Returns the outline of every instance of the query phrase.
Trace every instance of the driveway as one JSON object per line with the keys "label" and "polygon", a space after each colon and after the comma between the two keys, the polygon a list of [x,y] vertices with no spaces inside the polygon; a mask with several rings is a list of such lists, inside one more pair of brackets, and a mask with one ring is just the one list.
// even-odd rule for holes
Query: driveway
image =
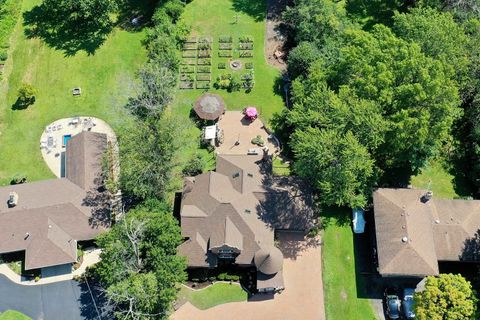
{"label": "driveway", "polygon": [[10,309],[19,311],[29,316],[34,320],[75,320],[98,319],[89,291],[85,285],[72,280],[43,285],[33,286],[17,285],[4,276],[0,274],[0,312]]}
{"label": "driveway", "polygon": [[321,247],[319,239],[304,240],[302,236],[296,233],[280,233],[278,237],[280,247],[284,255],[284,263],[283,270],[286,289],[280,294],[274,296],[262,295],[257,295],[245,302],[239,302],[224,304],[205,310],[199,310],[188,302],[181,307],[172,315],[171,320],[207,320],[226,319],[227,314],[229,320],[267,320],[274,319],[293,320],[297,319],[314,320],[325,320],[321,261]]}

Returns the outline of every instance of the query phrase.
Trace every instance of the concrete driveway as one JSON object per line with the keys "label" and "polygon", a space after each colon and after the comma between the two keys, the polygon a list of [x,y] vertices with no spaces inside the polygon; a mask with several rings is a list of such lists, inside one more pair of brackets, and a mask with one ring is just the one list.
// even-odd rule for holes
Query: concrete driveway
{"label": "concrete driveway", "polygon": [[279,238],[279,244],[284,256],[284,263],[283,270],[286,289],[280,294],[273,296],[257,295],[245,302],[239,302],[224,304],[205,310],[199,310],[188,302],[181,307],[172,315],[171,320],[214,320],[218,319],[241,320],[247,319],[252,320],[272,320],[276,319],[289,320],[303,319],[308,320],[325,320],[321,260],[321,248],[319,239],[304,240],[303,236],[295,233],[280,233]]}
{"label": "concrete driveway", "polygon": [[72,280],[36,286],[29,286],[19,285],[12,282],[4,276],[0,274],[0,312],[10,309],[20,311],[35,320],[75,320],[98,319],[89,291],[85,285]]}

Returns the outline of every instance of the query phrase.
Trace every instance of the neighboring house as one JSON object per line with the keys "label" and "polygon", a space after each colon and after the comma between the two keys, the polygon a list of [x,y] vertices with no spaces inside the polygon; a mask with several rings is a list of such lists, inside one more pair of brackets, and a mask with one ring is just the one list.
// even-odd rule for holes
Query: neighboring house
{"label": "neighboring house", "polygon": [[271,161],[269,157],[253,155],[218,155],[216,170],[185,179],[180,211],[182,235],[187,239],[178,249],[179,253],[187,257],[189,268],[214,268],[218,266],[231,263],[241,267],[257,267],[257,288],[259,292],[274,292],[284,288],[282,271],[283,255],[274,243],[274,230],[307,231],[312,227],[312,197],[299,179],[286,177],[272,177],[271,172]]}
{"label": "neighboring house", "polygon": [[71,265],[77,261],[77,242],[92,240],[99,233],[109,226],[109,213],[106,193],[102,189],[102,158],[107,146],[107,138],[105,134],[89,132],[83,132],[72,137],[67,143],[65,160],[66,172],[66,178],[57,179],[0,187],[0,221],[0,254],[19,252],[25,252],[25,270],[42,269],[42,273],[48,274],[50,268],[62,269],[66,271],[71,270]]}
{"label": "neighboring house", "polygon": [[379,189],[373,193],[374,212],[378,259],[378,271],[382,276],[393,277],[421,277],[439,274],[439,262],[480,262],[480,240],[478,231],[480,227],[480,200],[462,200],[432,199],[432,193],[424,190],[408,189]]}

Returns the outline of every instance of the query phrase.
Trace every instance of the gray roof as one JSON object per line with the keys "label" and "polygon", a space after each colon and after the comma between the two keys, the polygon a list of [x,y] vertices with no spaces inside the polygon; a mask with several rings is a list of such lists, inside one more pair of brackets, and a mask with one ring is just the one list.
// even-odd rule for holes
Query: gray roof
{"label": "gray roof", "polygon": [[466,245],[470,239],[475,237],[480,226],[480,200],[457,200],[437,199],[425,200],[423,197],[428,191],[413,189],[378,189],[373,195],[377,248],[380,274],[388,276],[416,276],[435,275],[439,274],[438,261],[471,261],[478,260],[478,256],[472,257],[467,254],[468,249]]}
{"label": "gray roof", "polygon": [[[103,212],[98,208],[104,208],[105,203],[98,203],[102,197],[91,191],[87,191],[81,186],[65,178],[61,178],[15,185],[0,187],[0,204],[0,253],[25,251],[25,270],[76,262],[77,241],[91,240],[108,226],[108,219],[104,219],[98,224],[99,214]],[[7,202],[10,192],[15,192],[18,196],[17,206],[9,208]],[[87,144],[106,140],[89,139],[92,133],[82,134]],[[81,154],[68,149],[84,146],[81,144],[69,144],[66,151],[72,154]],[[89,174],[76,174],[77,178],[81,175],[89,177]],[[84,185],[91,185],[87,180]],[[94,134],[95,139],[99,134]],[[71,157],[66,161],[72,161]],[[83,171],[84,167],[78,170]]]}
{"label": "gray roof", "polygon": [[[297,205],[304,204],[306,208],[309,201],[304,201],[308,192],[300,191],[296,199],[289,202],[290,206],[283,207],[264,205],[265,200],[272,201],[270,196],[275,196],[281,192],[286,199],[290,195],[288,190],[277,188],[271,175],[271,168],[270,161],[266,160],[260,155],[218,155],[216,171],[203,174],[185,179],[181,209],[181,223],[182,235],[189,239],[179,246],[179,253],[187,257],[189,267],[215,267],[217,262],[210,249],[224,245],[234,248],[239,249],[240,253],[237,257],[235,263],[242,265],[253,265],[253,260],[256,252],[262,248],[274,248],[274,227],[281,224],[274,224],[276,216],[291,222],[281,225],[286,229],[305,230],[309,227],[308,223],[294,223],[294,221],[305,221],[311,218],[312,210],[292,210]],[[308,211],[311,216],[307,214],[307,219],[302,215]],[[200,244],[207,243],[207,248]]]}

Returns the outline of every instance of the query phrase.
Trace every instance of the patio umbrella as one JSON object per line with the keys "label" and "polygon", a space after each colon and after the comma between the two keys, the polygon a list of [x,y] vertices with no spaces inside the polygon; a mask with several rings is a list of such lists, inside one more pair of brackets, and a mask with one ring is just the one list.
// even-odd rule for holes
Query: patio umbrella
{"label": "patio umbrella", "polygon": [[253,119],[257,117],[258,115],[257,109],[254,107],[247,107],[245,110],[245,115],[250,118]]}
{"label": "patio umbrella", "polygon": [[199,118],[206,120],[215,120],[219,118],[223,114],[225,110],[225,104],[223,99],[219,95],[215,94],[206,93],[197,99],[195,104],[194,109]]}

